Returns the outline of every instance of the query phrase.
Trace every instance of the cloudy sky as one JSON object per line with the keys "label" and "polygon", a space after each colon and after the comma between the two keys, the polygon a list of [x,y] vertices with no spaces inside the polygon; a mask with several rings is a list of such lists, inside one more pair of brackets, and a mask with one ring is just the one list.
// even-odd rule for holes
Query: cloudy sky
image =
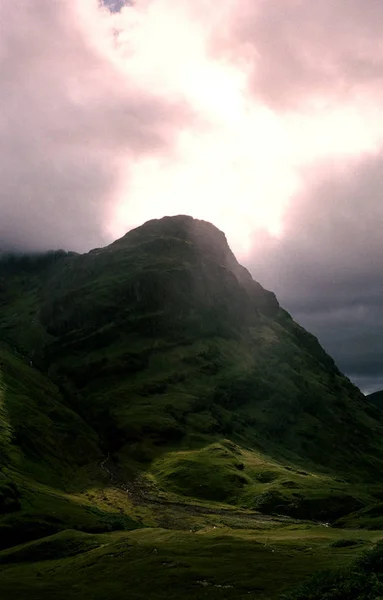
{"label": "cloudy sky", "polygon": [[0,0],[0,247],[34,250],[62,247],[85,251],[108,242],[150,218],[182,213],[209,220],[225,231],[235,253],[261,283],[276,292],[280,300],[299,322],[316,334],[344,372],[366,392],[383,387],[383,235],[383,43],[382,38],[383,4],[374,0],[268,0],[138,0],[134,2],[86,0]]}

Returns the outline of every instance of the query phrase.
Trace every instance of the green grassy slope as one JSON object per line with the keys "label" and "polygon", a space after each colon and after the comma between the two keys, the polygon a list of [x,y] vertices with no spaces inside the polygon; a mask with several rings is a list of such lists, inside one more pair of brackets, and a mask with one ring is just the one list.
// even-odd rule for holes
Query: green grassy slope
{"label": "green grassy slope", "polygon": [[[345,564],[382,535],[372,529],[382,527],[383,415],[342,375],[315,338],[294,322],[271,293],[263,289],[235,259],[222,233],[208,223],[181,216],[149,222],[107,247],[83,255],[61,252],[38,256],[6,256],[0,260],[0,544],[0,589],[37,599],[59,594],[69,584],[74,596],[83,597],[90,586],[92,598],[121,598],[129,584],[138,599],[152,593],[153,576],[167,589],[167,597],[247,597],[248,592],[271,599],[320,568]],[[315,525],[329,520],[337,529]],[[367,531],[343,530],[361,526]]]}
{"label": "green grassy slope", "polygon": [[381,542],[372,549],[356,560],[347,568],[340,569],[336,572],[326,571],[318,574],[306,583],[301,585],[297,589],[286,595],[283,595],[283,600],[343,600],[347,598],[361,600],[377,600],[382,597],[383,591],[383,578],[382,574],[383,556],[383,544]]}
{"label": "green grassy slope", "polygon": [[209,224],[186,217],[175,217],[147,223],[106,248],[81,256],[60,257],[55,271],[41,277],[41,307],[37,319],[42,330],[44,366],[76,409],[99,433],[113,451],[135,450],[135,457],[150,458],[158,452],[158,446],[171,442],[178,443],[189,435],[234,437],[243,443],[287,458],[288,454],[331,470],[350,472],[357,478],[376,476],[381,472],[383,453],[383,417],[339,371],[314,338],[295,323],[279,306],[273,294],[264,290],[234,258],[222,233]]}
{"label": "green grassy slope", "polygon": [[131,518],[107,506],[95,506],[84,496],[80,496],[73,476],[90,464],[97,464],[103,457],[98,445],[99,439],[94,430],[78,415],[64,404],[57,387],[44,375],[29,365],[23,358],[2,347],[0,354],[0,549],[9,546],[71,527],[76,527],[86,531],[107,531],[114,528],[130,528],[140,525]]}
{"label": "green grassy slope", "polygon": [[13,353],[5,347],[0,347],[0,396],[1,418],[0,441],[3,451],[0,461],[6,465],[6,459],[12,460],[23,468],[24,463],[30,469],[34,469],[43,463],[52,471],[60,471],[69,465],[81,465],[100,455],[98,447],[98,437],[94,430],[77,414],[65,405],[56,385],[43,374],[29,365],[24,358]]}
{"label": "green grassy slope", "polygon": [[39,600],[47,598],[66,598],[69,590],[73,599],[92,598],[96,600],[134,598],[172,599],[233,598],[237,599],[255,597],[261,600],[271,600],[292,589],[316,573],[324,570],[348,567],[357,556],[379,539],[379,534],[347,532],[348,538],[343,538],[336,532],[322,528],[298,529],[270,529],[265,532],[254,530],[243,531],[214,528],[195,533],[148,528],[128,533],[93,535],[69,531],[0,553],[0,587],[5,597],[29,598]]}
{"label": "green grassy slope", "polygon": [[378,391],[366,396],[367,399],[371,402],[377,407],[382,410],[383,408],[383,391]]}
{"label": "green grassy slope", "polygon": [[[11,257],[0,261],[1,290],[0,335],[55,382],[65,403],[98,433],[103,450],[112,452],[119,460],[141,469],[169,447],[201,448],[223,438],[232,438],[243,448],[252,448],[266,455],[326,473],[343,474],[355,482],[380,476],[383,456],[383,417],[341,373],[313,336],[301,328],[279,306],[273,294],[264,290],[234,258],[222,233],[208,223],[181,216],[149,222],[109,246],[83,255],[55,253],[40,257]],[[246,485],[243,474],[236,474],[239,487]]]}
{"label": "green grassy slope", "polygon": [[[333,522],[347,514],[364,508],[378,501],[374,496],[374,486],[367,490],[365,485],[359,483],[352,485],[333,476],[321,474],[315,471],[303,471],[296,467],[275,461],[256,451],[242,449],[228,441],[224,441],[195,450],[177,451],[168,453],[154,461],[151,471],[162,489],[190,497],[247,507],[268,514],[283,514],[298,518]],[[377,490],[379,496],[380,490],[378,485]]]}

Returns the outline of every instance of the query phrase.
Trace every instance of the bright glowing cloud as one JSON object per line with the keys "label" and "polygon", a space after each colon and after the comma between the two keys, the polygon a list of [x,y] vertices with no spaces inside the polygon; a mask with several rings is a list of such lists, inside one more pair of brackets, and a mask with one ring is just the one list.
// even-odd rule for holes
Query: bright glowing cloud
{"label": "bright glowing cloud", "polygon": [[225,230],[236,252],[242,254],[250,248],[252,233],[258,229],[265,229],[275,235],[283,233],[283,215],[291,200],[300,188],[302,170],[313,161],[330,157],[336,159],[376,150],[383,138],[383,123],[378,105],[364,96],[335,102],[330,94],[328,103],[322,93],[301,111],[280,111],[252,93],[249,86],[253,65],[235,61],[211,53],[212,43],[224,18],[231,14],[233,4],[224,1],[219,18],[202,19],[204,3],[197,3],[200,12],[185,2],[138,2],[135,7],[127,7],[112,18],[119,31],[116,49],[122,68],[143,85],[186,100],[199,117],[183,125],[175,139],[171,155],[164,157],[159,154],[135,161],[130,167],[120,189],[120,199],[114,220],[109,224],[109,231],[115,236],[149,218],[167,214],[186,213],[212,221]]}
{"label": "bright glowing cloud", "polygon": [[[366,30],[374,21],[365,19],[352,61],[344,61],[342,74],[333,65],[345,49],[350,51],[349,34],[357,37],[358,24],[343,26],[331,46],[324,34],[332,10],[317,11],[318,27],[314,27],[309,11],[291,0],[276,3],[223,0],[218,7],[205,0],[141,0],[124,5],[121,1],[101,4],[96,0],[27,1],[16,8],[7,0],[0,7],[2,22],[8,24],[3,39],[3,123],[0,132],[4,154],[2,177],[4,181],[0,208],[2,238],[40,247],[58,244],[82,249],[113,238],[149,218],[170,214],[185,213],[210,220],[225,230],[236,253],[243,254],[250,250],[253,232],[262,230],[283,237],[285,214],[304,183],[306,166],[330,158],[335,161],[376,151],[383,138],[383,122],[375,73],[366,83],[366,68],[355,89],[350,83],[351,62],[355,71],[358,58],[371,56],[371,45],[365,46]],[[281,84],[284,63],[293,78],[278,104],[273,95],[276,83]],[[34,205],[34,221],[26,226],[19,217],[28,202]],[[300,25],[305,47],[301,50],[294,37],[293,18]],[[336,93],[339,77],[343,82],[342,91],[349,85],[349,95]],[[274,34],[274,46],[262,31],[261,24]],[[323,83],[324,70],[329,79],[328,89]],[[280,16],[284,14],[292,18],[285,23]],[[31,227],[39,233],[30,236]],[[321,53],[322,61],[313,62]]]}

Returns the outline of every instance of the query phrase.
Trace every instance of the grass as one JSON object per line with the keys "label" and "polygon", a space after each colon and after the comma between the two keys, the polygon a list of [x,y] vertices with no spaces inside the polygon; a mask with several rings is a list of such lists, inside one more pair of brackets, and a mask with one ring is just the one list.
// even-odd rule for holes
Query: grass
{"label": "grass", "polygon": [[[339,473],[358,479],[377,476],[382,468],[383,447],[381,441],[383,417],[340,373],[315,339],[296,324],[278,305],[273,295],[261,288],[235,260],[222,233],[205,223],[180,217],[147,223],[110,246],[84,255],[53,253],[39,257],[7,257],[0,262],[3,289],[0,334],[28,360],[32,357],[59,387],[66,403],[95,430],[109,449],[119,452],[124,444],[163,444],[181,440],[190,433],[229,438],[257,447],[267,454]],[[364,454],[359,453],[359,443],[364,445]]]}
{"label": "grass", "polygon": [[320,573],[312,578],[309,582],[302,585],[289,594],[283,596],[284,600],[344,600],[345,598],[363,600],[377,600],[382,597],[383,591],[383,578],[382,574],[383,556],[383,545],[381,541],[376,546],[353,562],[348,568],[342,568],[336,571],[327,571]]}
{"label": "grass", "polygon": [[26,475],[13,475],[21,496],[18,500],[18,509],[3,515],[0,521],[0,547],[5,548],[36,539],[70,528],[85,532],[105,532],[115,530],[127,530],[142,527],[140,515],[129,510],[129,504],[120,502],[114,497],[114,502],[108,502],[105,490],[100,496],[95,492],[89,491],[85,493],[71,494],[57,488],[47,486],[28,479]]}
{"label": "grass", "polygon": [[[321,507],[330,506],[334,497],[344,499],[346,495],[366,506],[374,501],[363,486],[339,481],[331,474],[279,460],[239,439],[234,442],[202,429],[162,446],[152,442],[150,459],[143,463],[137,443],[135,460],[131,449],[121,451],[110,459],[122,479],[129,482],[141,473],[145,495],[139,502],[119,489],[99,467],[100,460],[82,465],[77,452],[66,454],[66,461],[60,461],[54,441],[64,444],[67,415],[73,415],[55,386],[21,359],[3,350],[3,368],[11,462],[3,467],[3,485],[9,501],[11,481],[17,510],[4,514],[0,520],[0,539],[3,550],[0,554],[0,586],[5,596],[38,598],[61,597],[70,589],[72,597],[123,598],[128,589],[136,599],[147,597],[169,598],[242,597],[277,598],[279,594],[299,584],[318,570],[345,566],[381,536],[381,532],[340,530],[296,523],[267,515],[274,512],[309,518],[325,518]],[[142,415],[157,401],[157,409],[178,423],[180,418],[163,404],[169,400],[154,387],[154,394],[145,390]],[[172,381],[173,406],[182,412],[193,400],[181,390],[183,381]],[[81,434],[96,440],[91,429],[83,428],[81,417],[70,417]],[[140,390],[144,382],[140,375],[134,382]],[[31,422],[31,428],[23,429],[23,422]],[[144,448],[149,452],[150,442],[145,439]],[[266,515],[250,512],[256,507]],[[144,410],[146,397],[151,400]]]}
{"label": "grass", "polygon": [[151,471],[162,489],[194,498],[227,503],[258,510],[267,514],[277,513],[303,519],[333,521],[351,512],[374,502],[363,485],[358,486],[339,481],[334,477],[313,471],[303,471],[298,468],[281,463],[253,450],[245,449],[227,440],[223,440],[196,450],[173,451],[155,460]]}
{"label": "grass", "polygon": [[65,404],[57,386],[43,374],[29,365],[29,361],[5,347],[0,346],[0,443],[4,449],[0,462],[7,464],[7,456],[23,470],[23,463],[28,463],[27,471],[34,468],[31,463],[35,463],[36,468],[42,465],[41,472],[46,471],[48,479],[69,466],[88,462],[101,454],[97,446],[99,437],[85,421]]}
{"label": "grass", "polygon": [[[70,588],[72,598],[92,598],[96,599],[149,598],[248,598],[249,594],[261,599],[272,599],[323,569],[348,566],[362,552],[359,547],[345,547],[332,550],[330,545],[339,532],[314,529],[302,530],[275,530],[262,534],[256,531],[231,531],[227,529],[212,529],[195,533],[157,529],[147,529],[98,535],[88,535],[70,531],[0,553],[0,584],[3,594],[40,600],[54,596],[60,599],[66,597]],[[365,531],[363,548],[369,548],[379,535]]]}
{"label": "grass", "polygon": [[339,527],[353,527],[369,529],[383,529],[383,503],[381,502],[376,502],[358,511],[350,513],[339,520]]}
{"label": "grass", "polygon": [[89,534],[73,530],[66,530],[50,536],[8,549],[0,554],[0,564],[5,565],[5,564],[22,563],[39,562],[47,560],[56,560],[66,558],[87,552],[102,545],[104,539],[106,542],[108,538],[101,535]]}
{"label": "grass", "polygon": [[[301,329],[279,305],[272,293],[262,289],[236,261],[222,234],[208,224],[181,217],[146,224],[108,247],[81,256],[59,252],[35,257],[6,257],[0,260],[0,543],[0,587],[5,597],[34,598],[142,598],[276,598],[323,569],[347,569],[362,552],[381,538],[382,520],[383,415],[341,373],[313,336]],[[323,580],[312,588],[315,599],[323,588]]]}

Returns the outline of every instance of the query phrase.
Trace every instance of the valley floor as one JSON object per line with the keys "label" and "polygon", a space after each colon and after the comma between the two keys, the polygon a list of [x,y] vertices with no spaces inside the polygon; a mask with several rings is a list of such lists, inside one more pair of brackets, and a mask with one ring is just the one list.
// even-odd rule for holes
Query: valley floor
{"label": "valley floor", "polygon": [[349,565],[357,555],[382,537],[382,532],[341,531],[311,526],[279,526],[273,523],[269,528],[238,530],[222,526],[210,526],[195,533],[157,528],[147,528],[129,532],[115,532],[107,534],[89,534],[70,530],[2,552],[0,556],[0,585],[3,598],[27,598],[31,600],[42,600],[54,597],[58,599],[70,597],[74,599],[117,600],[129,598],[139,599],[220,598],[247,598],[251,596],[260,599],[278,598],[280,594],[297,586],[317,571]]}
{"label": "valley floor", "polygon": [[[2,598],[37,600],[56,598],[105,600],[188,599],[225,598],[271,600],[295,588],[320,571],[347,567],[359,556],[383,538],[383,531],[336,528],[321,524],[284,517],[272,516],[219,503],[199,501],[138,486],[127,491],[112,472],[107,461],[89,468],[87,489],[73,493],[62,493],[43,485],[33,490],[21,516],[24,520],[45,507],[45,521],[51,522],[66,509],[66,518],[71,528],[0,551],[0,586]],[[110,516],[110,527],[124,530],[95,533],[105,515]],[[101,484],[94,475],[102,471],[106,480]],[[88,532],[84,532],[84,521],[87,525]]]}

